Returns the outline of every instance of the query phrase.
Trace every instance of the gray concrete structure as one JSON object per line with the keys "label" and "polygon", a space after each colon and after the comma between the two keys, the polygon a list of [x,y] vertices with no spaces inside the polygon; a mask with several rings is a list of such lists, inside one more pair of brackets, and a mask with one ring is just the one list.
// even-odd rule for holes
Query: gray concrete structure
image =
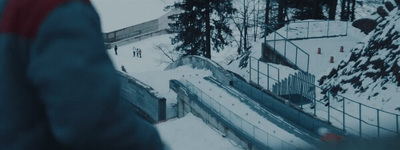
{"label": "gray concrete structure", "polygon": [[223,68],[223,67],[211,60],[198,56],[189,55],[189,56],[184,57],[176,61],[167,67],[165,70],[168,70],[176,68],[180,66],[186,65],[190,65],[194,68],[201,69],[206,69],[211,71],[213,75],[213,77],[217,79],[220,82],[225,85],[229,85],[231,81],[232,77],[232,74]]}
{"label": "gray concrete structure", "polygon": [[121,80],[121,99],[128,101],[139,114],[143,117],[150,122],[158,122],[166,119],[166,99],[160,96],[155,92],[153,88],[128,75],[121,72],[117,72],[120,76]]}
{"label": "gray concrete structure", "polygon": [[176,80],[170,80],[170,88],[177,93],[178,107],[178,119],[186,115],[184,114],[191,113],[200,118],[206,123],[210,125],[219,131],[223,136],[228,138],[234,141],[242,147],[246,149],[253,150],[266,150],[270,149],[268,146],[262,143],[247,135],[233,125],[219,114],[215,113],[212,109],[203,104],[198,98],[197,96],[189,92],[187,88],[183,84]]}
{"label": "gray concrete structure", "polygon": [[274,112],[285,119],[287,121],[295,124],[317,135],[320,128],[326,128],[331,132],[343,136],[350,136],[344,131],[331,125],[327,120],[323,120],[305,112],[301,110],[298,106],[283,98],[278,96],[271,92],[260,87],[255,83],[249,83],[238,78],[234,77],[232,86],[237,90],[245,94],[255,101],[260,104],[260,106],[266,109]]}
{"label": "gray concrete structure", "polygon": [[169,12],[157,19],[152,20],[128,27],[114,31],[106,33],[102,33],[105,40],[107,47],[111,47],[111,45],[116,45],[120,46],[128,44],[134,42],[146,39],[151,37],[169,33],[169,28],[168,24],[172,22],[168,17],[169,16],[178,12],[174,10],[169,11]]}
{"label": "gray concrete structure", "polygon": [[275,94],[260,87],[256,84],[252,84],[234,75],[226,70],[221,66],[211,60],[202,57],[196,56],[188,56],[184,57],[167,67],[166,70],[175,68],[181,66],[186,65],[190,65],[194,68],[205,69],[212,71],[214,77],[221,83],[226,86],[231,86],[235,89],[245,94],[249,97],[255,101],[260,104],[260,106],[277,114],[284,118],[288,122],[294,123],[314,134],[318,134],[318,129],[323,128],[327,128],[333,133],[343,136],[351,136],[344,131],[338,128],[334,127],[331,123],[327,121],[307,113],[301,110],[298,106],[293,104],[289,101]]}
{"label": "gray concrete structure", "polygon": [[281,64],[290,67],[294,69],[301,69],[292,62],[287,59],[281,54],[274,49],[274,48],[269,45],[265,43],[262,43],[262,56],[261,60],[265,62],[275,63],[277,64]]}

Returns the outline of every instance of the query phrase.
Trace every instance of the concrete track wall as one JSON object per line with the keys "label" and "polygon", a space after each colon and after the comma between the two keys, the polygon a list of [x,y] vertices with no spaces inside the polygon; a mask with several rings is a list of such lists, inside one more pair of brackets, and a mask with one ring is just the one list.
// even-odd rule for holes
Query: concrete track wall
{"label": "concrete track wall", "polygon": [[305,112],[295,105],[290,103],[290,101],[278,96],[271,92],[259,87],[255,84],[251,84],[244,80],[239,78],[226,70],[221,66],[211,60],[198,56],[187,56],[180,59],[172,64],[166,68],[166,70],[176,68],[180,66],[186,65],[190,65],[194,68],[204,69],[208,69],[212,72],[214,77],[225,86],[231,86],[237,90],[245,94],[258,103],[267,110],[271,110],[282,117],[289,122],[294,123],[302,127],[312,133],[318,134],[318,128],[327,128],[333,133],[344,136],[349,136],[346,132],[340,129],[335,127],[325,120],[323,120]]}
{"label": "concrete track wall", "polygon": [[213,111],[197,99],[198,97],[194,95],[187,91],[183,84],[176,80],[170,80],[170,88],[177,93],[178,107],[178,116],[179,118],[183,117],[186,113],[191,113],[200,118],[206,123],[218,130],[223,136],[228,138],[234,141],[242,147],[246,149],[253,150],[266,150],[271,149],[262,143],[258,142],[254,139],[252,137],[248,136],[242,132],[218,114]]}
{"label": "concrete track wall", "polygon": [[184,57],[176,61],[172,64],[168,66],[165,70],[168,70],[176,68],[180,66],[186,65],[190,65],[194,68],[201,69],[206,69],[210,70],[213,74],[214,78],[215,78],[220,82],[225,85],[229,85],[232,77],[232,74],[225,70],[223,67],[216,63],[211,60],[198,56],[189,55],[189,56]]}
{"label": "concrete track wall", "polygon": [[158,122],[166,119],[166,99],[158,95],[154,92],[153,88],[143,83],[136,79],[121,72],[119,73],[121,80],[121,99],[128,101],[140,115],[150,122]]}

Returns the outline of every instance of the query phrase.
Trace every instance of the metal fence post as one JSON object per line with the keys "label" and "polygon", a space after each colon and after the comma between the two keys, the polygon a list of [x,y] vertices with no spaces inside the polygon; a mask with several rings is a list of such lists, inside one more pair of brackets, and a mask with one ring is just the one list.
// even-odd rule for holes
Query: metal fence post
{"label": "metal fence post", "polygon": [[270,69],[269,64],[267,64],[267,90],[269,90],[269,82],[270,74],[268,73],[270,73],[269,69],[269,67]]}
{"label": "metal fence post", "polygon": [[[315,96],[313,101],[314,105],[314,116],[316,116],[316,111],[317,107],[316,109],[317,105],[316,102],[316,98]],[[313,85],[314,87],[315,90],[315,85]]]}
{"label": "metal fence post", "polygon": [[330,122],[330,106],[331,108],[330,104],[331,106],[330,101],[330,91],[328,91],[328,122]]}
{"label": "metal fence post", "polygon": [[276,49],[276,31],[274,31],[274,52]]}
{"label": "metal fence post", "polygon": [[249,83],[251,80],[251,74],[252,68],[251,64],[252,60],[252,57],[250,57],[249,66]]}
{"label": "metal fence post", "polygon": [[398,117],[400,116],[396,115],[396,124],[397,134],[399,134],[399,126],[398,119],[399,121]]}
{"label": "metal fence post", "polygon": [[284,56],[286,59],[286,55],[287,45],[287,39],[284,39],[285,42],[284,47]]}
{"label": "metal fence post", "polygon": [[298,54],[298,47],[296,47],[296,51],[295,64],[297,67]]}
{"label": "metal fence post", "polygon": [[306,38],[310,37],[309,36],[309,26],[310,22],[307,22],[307,37]]}
{"label": "metal fence post", "polygon": [[307,60],[307,73],[309,73],[309,54],[307,54],[308,59]]}
{"label": "metal fence post", "polygon": [[289,102],[290,101],[292,101],[291,98],[292,91],[291,90],[290,82],[287,84],[289,85],[287,89],[288,89]]}
{"label": "metal fence post", "polygon": [[301,105],[301,109],[303,109],[303,95],[302,97],[303,93],[303,85],[301,85],[300,94],[300,99],[301,103],[300,101]]}
{"label": "metal fence post", "polygon": [[378,132],[377,130],[378,134],[378,137],[380,137],[380,129],[379,116],[379,109],[377,109],[377,126]]}
{"label": "metal fence post", "polygon": [[258,60],[257,65],[257,85],[261,85],[259,83],[259,73],[260,75],[259,66],[260,60]]}
{"label": "metal fence post", "polygon": [[345,97],[343,100],[343,113],[342,111],[343,115],[343,131],[346,131],[345,126],[345,113],[346,115],[345,110]]}
{"label": "metal fence post", "polygon": [[362,113],[361,108],[361,103],[359,103],[359,135],[361,139],[362,135],[362,118],[361,111]]}

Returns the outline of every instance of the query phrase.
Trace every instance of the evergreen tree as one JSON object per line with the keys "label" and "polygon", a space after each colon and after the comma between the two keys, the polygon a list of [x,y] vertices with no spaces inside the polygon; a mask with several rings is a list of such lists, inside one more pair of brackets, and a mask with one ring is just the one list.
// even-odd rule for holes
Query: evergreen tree
{"label": "evergreen tree", "polygon": [[225,45],[229,44],[226,39],[227,35],[231,35],[232,32],[228,24],[228,19],[235,11],[232,5],[231,0],[184,0],[176,3],[171,7],[183,11],[179,14],[176,14],[168,17],[176,22],[169,24],[173,33],[176,33],[176,35],[171,41],[172,44],[178,44],[176,50],[180,51],[184,51],[188,55],[202,55],[208,58],[211,58],[211,46],[218,52],[223,49]]}

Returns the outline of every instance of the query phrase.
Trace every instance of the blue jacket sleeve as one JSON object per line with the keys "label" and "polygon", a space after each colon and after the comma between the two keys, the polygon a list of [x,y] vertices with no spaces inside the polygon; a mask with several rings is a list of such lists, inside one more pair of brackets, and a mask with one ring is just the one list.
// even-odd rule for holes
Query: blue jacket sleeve
{"label": "blue jacket sleeve", "polygon": [[155,128],[137,117],[119,98],[120,86],[120,81],[106,52],[104,46],[101,32],[99,19],[93,7],[88,4],[77,1],[73,1],[58,7],[49,14],[40,27],[35,39],[32,43],[32,48],[30,51],[30,64],[28,70],[28,75],[34,85],[37,89],[47,113],[48,119],[54,136],[61,144],[78,149],[157,149],[163,149],[163,145]]}

